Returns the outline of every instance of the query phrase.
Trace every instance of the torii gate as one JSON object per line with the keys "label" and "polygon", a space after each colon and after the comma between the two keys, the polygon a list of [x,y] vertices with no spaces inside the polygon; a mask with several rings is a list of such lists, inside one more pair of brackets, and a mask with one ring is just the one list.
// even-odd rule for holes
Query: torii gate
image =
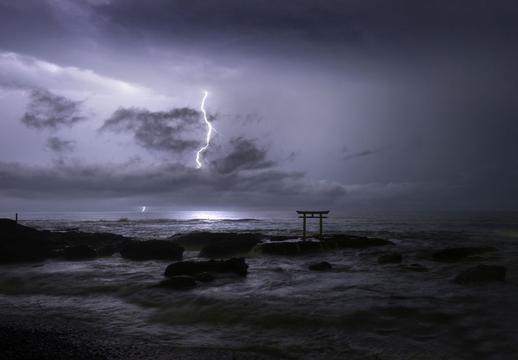
{"label": "torii gate", "polygon": [[305,241],[306,237],[306,219],[309,218],[319,218],[319,238],[322,239],[323,231],[323,219],[328,217],[326,216],[329,212],[329,210],[323,211],[306,211],[299,210],[295,211],[299,214],[299,218],[303,218],[303,238]]}

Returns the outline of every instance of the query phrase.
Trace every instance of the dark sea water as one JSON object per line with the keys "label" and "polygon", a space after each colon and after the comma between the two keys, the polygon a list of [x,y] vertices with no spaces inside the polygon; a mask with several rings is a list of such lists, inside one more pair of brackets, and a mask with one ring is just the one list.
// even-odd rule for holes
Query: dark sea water
{"label": "dark sea water", "polygon": [[[393,215],[329,216],[324,229],[327,234],[342,232],[385,238],[396,243],[396,248],[345,249],[298,257],[268,256],[253,252],[248,255],[249,275],[242,279],[226,278],[185,292],[151,288],[163,278],[168,261],[148,261],[138,262],[122,259],[119,255],[88,261],[47,261],[34,264],[2,265],[0,271],[0,305],[13,310],[62,318],[66,321],[85,321],[118,334],[136,336],[144,341],[187,346],[258,350],[282,357],[307,359],[334,358],[427,359],[517,359],[518,346],[518,213],[402,213]],[[294,212],[148,212],[140,213],[21,213],[23,225],[52,230],[77,229],[90,232],[109,232],[142,239],[163,239],[175,234],[193,231],[253,232],[299,236],[301,225]],[[506,282],[471,285],[456,284],[451,281],[460,271],[479,263],[505,265],[508,269]],[[498,252],[485,254],[473,261],[449,264],[432,262],[429,255],[436,248],[487,245],[498,247]],[[428,268],[428,272],[407,271],[399,264],[378,265],[377,257],[390,251],[403,253],[403,265],[417,263]],[[333,264],[335,270],[328,272],[311,272],[307,265],[324,260]],[[196,258],[197,252],[186,251],[185,258]],[[318,224],[310,223],[310,231],[317,231]]]}

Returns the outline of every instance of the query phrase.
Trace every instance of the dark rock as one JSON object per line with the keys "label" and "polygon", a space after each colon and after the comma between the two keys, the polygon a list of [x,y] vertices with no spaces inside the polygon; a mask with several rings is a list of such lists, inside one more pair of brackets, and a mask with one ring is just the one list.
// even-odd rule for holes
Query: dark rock
{"label": "dark rock", "polygon": [[271,241],[275,241],[274,242],[278,241],[295,240],[297,240],[292,236],[272,236],[268,239]]}
{"label": "dark rock", "polygon": [[507,270],[505,266],[485,265],[478,265],[462,272],[455,277],[454,281],[460,284],[481,282],[496,281],[503,281],[505,278]]}
{"label": "dark rock", "polygon": [[116,252],[117,252],[116,246],[111,244],[110,244],[102,246],[98,249],[97,250],[98,256],[101,257],[110,257]]}
{"label": "dark rock", "polygon": [[412,264],[407,265],[403,265],[400,267],[404,270],[412,271],[417,272],[425,272],[429,271],[429,269],[419,264],[414,263]]}
{"label": "dark rock", "polygon": [[327,271],[332,269],[332,265],[329,263],[325,261],[318,263],[309,265],[309,270],[316,271]]}
{"label": "dark rock", "polygon": [[160,282],[158,287],[179,290],[186,290],[194,288],[196,286],[196,282],[193,277],[184,275],[176,275],[178,276],[173,276],[167,279]]}
{"label": "dark rock", "polygon": [[246,276],[248,266],[243,258],[230,258],[232,259],[217,261],[219,260],[199,261],[186,261],[170,264],[165,271],[165,276],[169,277],[179,275],[194,275],[204,273],[233,273],[242,276]]}
{"label": "dark rock", "polygon": [[250,237],[246,234],[232,234],[225,234],[226,238],[214,238],[212,242],[202,248],[199,254],[200,257],[211,258],[219,258],[248,253],[261,241],[256,236]]}
{"label": "dark rock", "polygon": [[264,236],[262,234],[254,233],[223,233],[201,232],[192,232],[190,233],[173,235],[168,240],[189,250],[201,250],[208,255],[212,252],[218,256],[224,256],[223,252],[233,253],[249,252]]}
{"label": "dark rock", "polygon": [[487,246],[483,246],[479,247],[470,247],[448,248],[437,251],[432,254],[432,258],[434,261],[445,262],[456,262],[466,260],[472,256],[489,252],[496,251],[497,249],[493,247]]}
{"label": "dark rock", "polygon": [[77,245],[73,246],[67,247],[63,250],[63,255],[65,259],[70,260],[79,260],[92,259],[97,257],[97,252],[93,249],[86,245]]}
{"label": "dark rock", "polygon": [[259,243],[259,247],[264,254],[277,255],[283,255],[287,256],[294,255],[300,255],[319,252],[323,250],[322,245],[320,241],[283,241],[281,242],[268,242],[260,244]]}
{"label": "dark rock", "polygon": [[376,246],[395,245],[393,242],[386,240],[378,238],[372,238],[360,236],[346,235],[337,235],[330,237],[323,240],[323,243],[326,248],[336,249],[341,248],[364,248]]}
{"label": "dark rock", "polygon": [[125,239],[123,236],[105,233],[86,233],[75,231],[60,232],[34,229],[20,224],[10,219],[0,219],[0,263],[30,261],[37,261],[58,256],[64,256],[64,249],[69,246],[86,245],[96,247],[100,247],[107,244],[112,244],[120,242]]}
{"label": "dark rock", "polygon": [[380,256],[378,259],[378,263],[382,264],[391,263],[401,263],[402,259],[402,255],[398,253],[390,253]]}
{"label": "dark rock", "polygon": [[201,282],[211,282],[215,280],[215,277],[209,273],[205,272],[195,275],[195,280]]}
{"label": "dark rock", "polygon": [[134,260],[177,260],[182,258],[184,249],[181,247],[169,241],[163,240],[133,241],[126,241],[120,245],[120,253],[123,258]]}
{"label": "dark rock", "polygon": [[34,261],[42,260],[48,257],[54,249],[54,245],[52,240],[51,233],[46,231],[39,231],[35,229],[21,225],[10,219],[0,219],[0,263]]}

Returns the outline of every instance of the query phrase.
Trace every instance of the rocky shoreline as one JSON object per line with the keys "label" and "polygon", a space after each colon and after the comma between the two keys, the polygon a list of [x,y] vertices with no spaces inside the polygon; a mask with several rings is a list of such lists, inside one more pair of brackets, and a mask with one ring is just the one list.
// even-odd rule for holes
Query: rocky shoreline
{"label": "rocky shoreline", "polygon": [[[0,219],[0,263],[8,263],[40,261],[48,259],[85,260],[109,256],[118,253],[124,258],[135,261],[156,260],[167,260],[178,261],[167,267],[164,274],[166,279],[157,286],[175,289],[189,289],[195,287],[198,282],[210,282],[221,273],[246,276],[248,267],[244,259],[230,256],[246,256],[250,253],[259,253],[272,256],[295,256],[319,253],[339,249],[363,249],[373,247],[390,247],[389,251],[378,257],[378,264],[399,264],[404,271],[426,272],[428,270],[419,263],[403,264],[403,255],[394,250],[395,244],[391,241],[384,239],[345,234],[337,234],[320,239],[301,240],[283,236],[268,236],[257,233],[226,233],[196,232],[174,235],[165,240],[140,240],[109,233],[87,233],[74,230],[70,231],[55,231],[39,230],[19,224],[11,219]],[[433,250],[428,257],[433,261],[440,263],[452,263],[482,261],[481,255],[497,251],[495,247],[487,246],[448,248]],[[497,265],[478,264],[465,270],[453,277],[453,281],[460,284],[495,281],[504,281],[507,271],[505,267]],[[197,250],[199,258],[209,258],[209,261],[182,261],[184,249]],[[312,265],[308,268],[315,271],[330,270],[333,265],[323,262],[318,266]]]}

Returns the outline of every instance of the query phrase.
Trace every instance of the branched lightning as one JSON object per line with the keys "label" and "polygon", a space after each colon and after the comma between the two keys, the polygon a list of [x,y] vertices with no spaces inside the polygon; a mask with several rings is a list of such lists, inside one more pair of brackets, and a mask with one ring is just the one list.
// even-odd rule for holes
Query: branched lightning
{"label": "branched lightning", "polygon": [[204,120],[207,125],[208,129],[206,137],[206,144],[197,151],[196,158],[197,167],[198,169],[202,167],[202,164],[200,160],[201,154],[206,151],[209,145],[210,145],[210,141],[213,129],[213,127],[209,120],[208,122],[207,114],[205,108],[205,102],[208,95],[208,91],[204,91],[204,95],[202,99],[200,109],[203,115]]}

